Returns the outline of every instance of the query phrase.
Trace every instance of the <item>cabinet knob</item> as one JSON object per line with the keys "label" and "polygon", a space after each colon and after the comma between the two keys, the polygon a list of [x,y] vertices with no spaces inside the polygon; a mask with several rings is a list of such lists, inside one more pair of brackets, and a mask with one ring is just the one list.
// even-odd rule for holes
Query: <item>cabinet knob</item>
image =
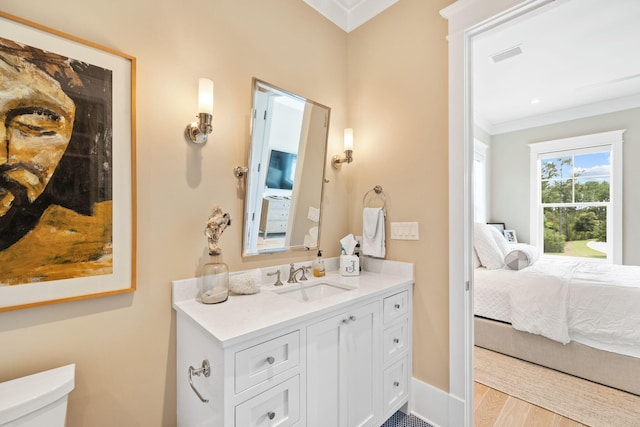
{"label": "cabinet knob", "polygon": [[274,419],[276,414],[274,414],[276,413],[271,411],[267,413],[267,417],[271,420],[273,420]]}
{"label": "cabinet knob", "polygon": [[350,322],[351,321],[356,321],[356,316],[352,315],[349,317]]}
{"label": "cabinet knob", "polygon": [[400,304],[395,304],[394,307],[396,310],[400,309],[401,305],[400,307]]}
{"label": "cabinet knob", "polygon": [[344,318],[342,321],[343,324],[347,324],[351,321],[347,318]]}
{"label": "cabinet knob", "polygon": [[396,345],[397,344],[401,341],[397,338],[394,338],[393,341]]}
{"label": "cabinet knob", "polygon": [[275,358],[272,356],[270,356],[266,358],[267,363],[272,364],[275,362]]}
{"label": "cabinet knob", "polygon": [[394,381],[393,385],[395,386],[393,387],[397,387],[401,384],[397,381]]}

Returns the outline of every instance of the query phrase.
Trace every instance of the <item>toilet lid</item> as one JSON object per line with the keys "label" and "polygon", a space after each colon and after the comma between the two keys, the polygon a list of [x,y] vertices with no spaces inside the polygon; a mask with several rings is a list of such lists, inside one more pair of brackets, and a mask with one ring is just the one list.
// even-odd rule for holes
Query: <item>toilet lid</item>
{"label": "toilet lid", "polygon": [[75,363],[65,366],[0,383],[0,426],[39,409],[65,396],[74,388],[75,370]]}

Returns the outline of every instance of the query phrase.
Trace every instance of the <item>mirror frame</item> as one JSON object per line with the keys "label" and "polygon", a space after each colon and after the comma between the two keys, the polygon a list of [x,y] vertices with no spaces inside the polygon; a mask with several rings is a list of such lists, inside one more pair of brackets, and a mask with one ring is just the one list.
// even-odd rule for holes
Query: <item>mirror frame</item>
{"label": "mirror frame", "polygon": [[[251,111],[249,129],[249,143],[247,149],[247,171],[245,177],[245,185],[243,209],[242,248],[242,256],[247,257],[268,254],[278,254],[296,251],[308,251],[320,248],[320,238],[322,226],[322,214],[325,184],[329,181],[325,178],[327,167],[328,143],[330,124],[331,108],[327,106],[284,89],[263,80],[253,77],[251,95]],[[314,246],[305,246],[305,244],[284,246],[251,251],[252,244],[248,244],[249,227],[254,226],[249,218],[250,212],[250,186],[255,185],[256,173],[252,166],[254,151],[254,128],[256,116],[256,94],[260,87],[265,87],[271,90],[304,102],[308,105],[319,107],[325,110],[325,122],[324,126],[326,130],[323,140],[324,148],[324,154],[322,158],[320,194],[319,200],[318,235]],[[294,203],[289,208],[289,213],[294,209]],[[252,221],[260,221],[259,217]]]}

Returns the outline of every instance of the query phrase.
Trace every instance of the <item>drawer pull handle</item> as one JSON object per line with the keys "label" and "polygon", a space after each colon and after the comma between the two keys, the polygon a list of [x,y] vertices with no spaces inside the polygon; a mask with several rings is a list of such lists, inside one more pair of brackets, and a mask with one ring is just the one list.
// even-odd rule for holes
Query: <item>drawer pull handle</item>
{"label": "drawer pull handle", "polygon": [[275,358],[272,356],[270,356],[266,358],[267,363],[272,364],[275,362]]}
{"label": "drawer pull handle", "polygon": [[399,305],[401,304],[395,304],[394,307],[396,310],[399,310],[401,306]]}
{"label": "drawer pull handle", "polygon": [[393,385],[395,386],[393,387],[397,387],[401,384],[397,381],[394,381]]}
{"label": "drawer pull handle", "polygon": [[343,324],[348,324],[348,323],[356,321],[356,316],[352,315],[347,318],[344,318],[342,321]]}
{"label": "drawer pull handle", "polygon": [[274,414],[276,413],[271,411],[267,413],[267,417],[271,420],[273,420],[274,419],[276,414]]}
{"label": "drawer pull handle", "polygon": [[393,341],[396,345],[397,344],[401,341],[397,338],[394,338]]}
{"label": "drawer pull handle", "polygon": [[354,316],[353,314],[347,318],[343,319],[342,318],[342,323],[343,323],[348,326],[349,322],[355,322],[356,320],[356,316]]}
{"label": "drawer pull handle", "polygon": [[205,377],[209,377],[211,373],[210,365],[208,360],[204,359],[201,367],[196,369],[192,366],[189,367],[188,374],[188,380],[191,387],[200,400],[204,403],[208,403],[210,401],[207,399],[205,399],[195,387],[192,380],[192,376],[200,376],[201,374]]}

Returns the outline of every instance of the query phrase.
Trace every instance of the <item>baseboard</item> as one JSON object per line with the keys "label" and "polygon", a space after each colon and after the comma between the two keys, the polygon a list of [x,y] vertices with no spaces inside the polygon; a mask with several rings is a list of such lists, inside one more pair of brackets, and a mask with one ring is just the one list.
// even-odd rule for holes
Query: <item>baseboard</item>
{"label": "baseboard", "polygon": [[412,378],[409,409],[412,414],[422,419],[435,427],[456,427],[464,425],[464,401],[460,400],[459,398],[421,381],[415,378]]}

